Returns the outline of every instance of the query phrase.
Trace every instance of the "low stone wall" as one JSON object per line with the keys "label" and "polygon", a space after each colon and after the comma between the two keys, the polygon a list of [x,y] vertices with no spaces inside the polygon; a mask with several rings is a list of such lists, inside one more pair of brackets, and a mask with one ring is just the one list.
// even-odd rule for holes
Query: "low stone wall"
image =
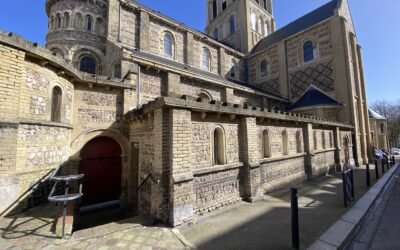
{"label": "low stone wall", "polygon": [[316,152],[315,156],[312,157],[312,165],[313,171],[312,169],[313,176],[320,176],[320,175],[328,173],[330,169],[335,167],[335,149],[328,149],[330,150],[325,150],[317,152]]}
{"label": "low stone wall", "polygon": [[261,162],[260,175],[261,183],[261,187],[264,193],[269,193],[283,189],[300,183],[306,180],[305,167],[305,154],[297,154],[297,155],[281,157],[277,158],[265,159]]}
{"label": "low stone wall", "polygon": [[222,170],[217,167],[207,171],[196,171],[194,178],[194,188],[196,197],[195,210],[196,213],[208,212],[226,205],[231,204],[239,200],[241,200],[239,187],[240,171],[241,164],[234,164],[230,166],[219,167],[223,168]]}

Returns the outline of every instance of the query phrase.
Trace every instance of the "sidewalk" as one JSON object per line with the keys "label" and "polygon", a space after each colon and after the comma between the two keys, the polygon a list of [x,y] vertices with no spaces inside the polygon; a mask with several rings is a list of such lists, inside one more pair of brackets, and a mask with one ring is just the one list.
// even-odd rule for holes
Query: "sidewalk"
{"label": "sidewalk", "polygon": [[[191,243],[200,249],[291,249],[291,228],[290,193],[265,196],[262,201],[251,204],[242,202],[230,207],[198,217],[197,222],[191,225],[185,225],[173,230],[162,226],[153,227],[145,218],[137,217],[76,232],[70,240],[60,240],[51,232],[55,217],[58,213],[57,208],[51,205],[40,206],[18,215],[0,219],[0,250],[23,249],[98,249],[102,250],[111,249],[185,249]],[[306,248],[342,216],[348,210],[343,207],[342,184],[340,173],[322,177],[315,181],[303,183],[299,190],[300,240],[302,249]],[[360,198],[367,190],[365,178],[365,168],[355,169],[354,179],[356,200]],[[375,183],[374,170],[371,166],[371,185]],[[187,240],[183,239],[181,233]]]}
{"label": "sidewalk", "polygon": [[369,215],[359,231],[349,245],[348,249],[354,250],[363,249],[400,249],[400,241],[399,237],[400,233],[400,168],[395,173],[392,181]]}
{"label": "sidewalk", "polygon": [[[262,201],[251,204],[242,202],[233,207],[226,208],[218,212],[198,217],[195,225],[181,226],[179,229],[186,239],[200,249],[292,249],[291,242],[291,224],[290,193],[279,195],[267,195]],[[348,209],[344,209],[341,174],[335,174],[322,177],[312,182],[306,182],[299,189],[299,202],[300,236],[301,249],[305,249],[311,244],[343,215]],[[355,170],[354,176],[355,186],[355,195],[357,201],[368,189],[366,185],[365,165]],[[374,166],[371,166],[371,187],[375,182]],[[382,176],[380,167],[378,173]]]}

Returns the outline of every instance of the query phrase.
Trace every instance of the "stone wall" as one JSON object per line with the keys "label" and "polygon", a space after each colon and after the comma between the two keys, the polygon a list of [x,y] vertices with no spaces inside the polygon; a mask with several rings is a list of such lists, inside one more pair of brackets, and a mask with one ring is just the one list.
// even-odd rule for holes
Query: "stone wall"
{"label": "stone wall", "polygon": [[304,165],[305,161],[305,157],[303,153],[299,155],[291,156],[287,157],[267,159],[261,162],[260,174],[261,184],[262,189],[264,193],[269,193],[283,189],[300,183],[306,180],[305,167]]}
{"label": "stone wall", "polygon": [[330,169],[334,168],[336,164],[335,161],[335,149],[330,149],[332,150],[324,150],[316,153],[312,158],[313,173],[316,177],[317,176],[328,173]]}
{"label": "stone wall", "polygon": [[195,97],[199,97],[197,96],[202,93],[208,95],[206,96],[210,96],[212,100],[221,101],[222,88],[218,86],[212,84],[208,84],[190,79],[182,79],[181,81],[180,90],[182,95],[187,95]]}

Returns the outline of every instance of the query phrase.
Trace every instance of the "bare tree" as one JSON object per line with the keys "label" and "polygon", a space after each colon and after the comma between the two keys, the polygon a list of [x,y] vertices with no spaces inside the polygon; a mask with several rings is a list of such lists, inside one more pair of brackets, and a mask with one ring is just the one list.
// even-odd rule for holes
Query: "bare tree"
{"label": "bare tree", "polygon": [[371,109],[372,109],[378,113],[386,118],[387,118],[388,126],[388,137],[390,145],[396,145],[397,147],[397,138],[399,137],[400,133],[400,100],[399,100],[392,102],[385,100],[381,100],[377,101],[371,105]]}

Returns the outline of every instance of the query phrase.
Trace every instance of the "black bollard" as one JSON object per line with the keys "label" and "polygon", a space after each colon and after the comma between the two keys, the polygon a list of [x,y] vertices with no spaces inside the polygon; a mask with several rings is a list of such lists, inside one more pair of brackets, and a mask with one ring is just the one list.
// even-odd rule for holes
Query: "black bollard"
{"label": "black bollard", "polygon": [[385,159],[383,158],[381,159],[382,169],[382,174],[386,173],[385,172]]}
{"label": "black bollard", "polygon": [[367,186],[370,187],[370,171],[369,164],[366,164],[366,174],[367,182]]}
{"label": "black bollard", "polygon": [[375,160],[375,171],[376,179],[379,179],[379,173],[378,164],[378,160]]}
{"label": "black bollard", "polygon": [[291,187],[291,203],[292,221],[292,245],[294,249],[298,249],[300,248],[299,237],[299,226],[298,207],[298,199],[297,192],[298,192],[297,188],[293,187]]}

